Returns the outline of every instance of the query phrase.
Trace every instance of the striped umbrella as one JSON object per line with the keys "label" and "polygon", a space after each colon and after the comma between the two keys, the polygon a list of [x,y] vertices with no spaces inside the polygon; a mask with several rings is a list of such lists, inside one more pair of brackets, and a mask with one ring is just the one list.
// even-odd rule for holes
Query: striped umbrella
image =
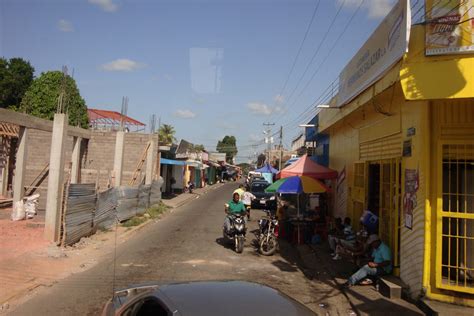
{"label": "striped umbrella", "polygon": [[306,176],[291,176],[293,177],[284,178],[277,181],[265,189],[266,192],[275,193],[293,194],[310,193],[323,193],[331,190],[319,181],[313,178]]}

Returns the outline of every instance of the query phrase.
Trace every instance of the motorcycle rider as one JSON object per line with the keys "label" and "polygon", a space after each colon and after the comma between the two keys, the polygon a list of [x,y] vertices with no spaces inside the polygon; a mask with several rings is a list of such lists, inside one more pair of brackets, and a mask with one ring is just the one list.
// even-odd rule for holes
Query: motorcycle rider
{"label": "motorcycle rider", "polygon": [[227,215],[225,219],[224,226],[226,232],[229,232],[231,228],[231,218],[230,218],[233,214],[246,213],[246,209],[244,205],[240,200],[240,196],[238,192],[234,192],[232,200],[228,202],[225,206],[225,212]]}

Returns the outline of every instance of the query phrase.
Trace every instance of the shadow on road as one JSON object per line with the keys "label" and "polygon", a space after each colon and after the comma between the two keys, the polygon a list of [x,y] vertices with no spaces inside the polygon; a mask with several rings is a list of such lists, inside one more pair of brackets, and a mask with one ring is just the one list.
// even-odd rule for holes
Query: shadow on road
{"label": "shadow on road", "polygon": [[[374,315],[386,315],[387,311],[393,311],[395,315],[422,315],[421,312],[407,302],[402,300],[390,300],[380,295],[374,288],[370,289],[366,287],[353,287],[347,290],[342,289],[341,284],[341,278],[342,282],[358,268],[349,262],[339,261],[335,262],[331,258],[324,244],[314,249],[306,245],[296,246],[284,241],[280,241],[280,255],[285,261],[278,263],[283,266],[294,267],[294,271],[300,270],[308,280],[312,280],[316,282],[320,282],[324,284],[324,288],[319,287],[315,283],[318,293],[318,301],[328,301],[342,293],[346,297],[353,309],[363,314]],[[288,272],[292,272],[289,268]]]}
{"label": "shadow on road", "polygon": [[224,248],[233,250],[234,248],[234,247],[233,243],[232,243],[224,238],[225,237],[220,237],[215,240],[216,243],[224,247]]}
{"label": "shadow on road", "polygon": [[285,261],[281,260],[277,260],[272,262],[272,265],[276,266],[278,268],[282,271],[287,272],[294,272],[298,271],[298,268],[295,266]]}

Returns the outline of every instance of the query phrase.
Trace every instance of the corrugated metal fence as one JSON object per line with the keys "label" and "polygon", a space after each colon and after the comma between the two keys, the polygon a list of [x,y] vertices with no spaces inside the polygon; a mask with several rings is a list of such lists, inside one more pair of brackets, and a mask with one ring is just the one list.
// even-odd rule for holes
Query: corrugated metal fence
{"label": "corrugated metal fence", "polygon": [[163,183],[162,179],[153,182],[151,185],[142,185],[129,187],[125,186],[114,188],[98,193],[95,190],[95,184],[67,184],[65,187],[65,202],[63,208],[62,235],[62,245],[66,246],[71,245],[79,241],[82,237],[91,235],[99,228],[108,228],[114,225],[117,221],[122,222],[136,215],[142,215],[152,205],[159,203],[161,199],[161,187]]}

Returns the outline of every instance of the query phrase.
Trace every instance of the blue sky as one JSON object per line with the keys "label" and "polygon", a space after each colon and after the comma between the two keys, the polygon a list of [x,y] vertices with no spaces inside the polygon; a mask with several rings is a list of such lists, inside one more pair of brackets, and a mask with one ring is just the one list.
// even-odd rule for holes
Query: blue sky
{"label": "blue sky", "polygon": [[[345,25],[362,0],[321,0],[314,21],[286,89],[279,96],[318,0],[155,0],[74,0],[52,1],[0,0],[0,55],[8,58],[21,57],[30,61],[36,70],[36,75],[48,70],[59,70],[63,64],[73,71],[81,93],[89,108],[100,108],[120,111],[122,96],[129,96],[129,115],[148,124],[151,114],[160,116],[162,122],[176,126],[177,137],[203,144],[212,151],[218,139],[226,135],[235,135],[238,141],[240,162],[255,150],[249,145],[262,140],[263,122],[275,122],[275,129],[295,118],[317,98],[365,41],[394,3],[394,0],[365,0],[350,26],[325,63],[321,63]],[[300,89],[288,103],[287,98],[321,42],[321,47],[300,87],[303,87],[316,69],[320,68],[314,79],[294,103]],[[299,130],[295,123],[284,130],[286,145]],[[342,9],[325,41],[320,42],[341,4]]]}

